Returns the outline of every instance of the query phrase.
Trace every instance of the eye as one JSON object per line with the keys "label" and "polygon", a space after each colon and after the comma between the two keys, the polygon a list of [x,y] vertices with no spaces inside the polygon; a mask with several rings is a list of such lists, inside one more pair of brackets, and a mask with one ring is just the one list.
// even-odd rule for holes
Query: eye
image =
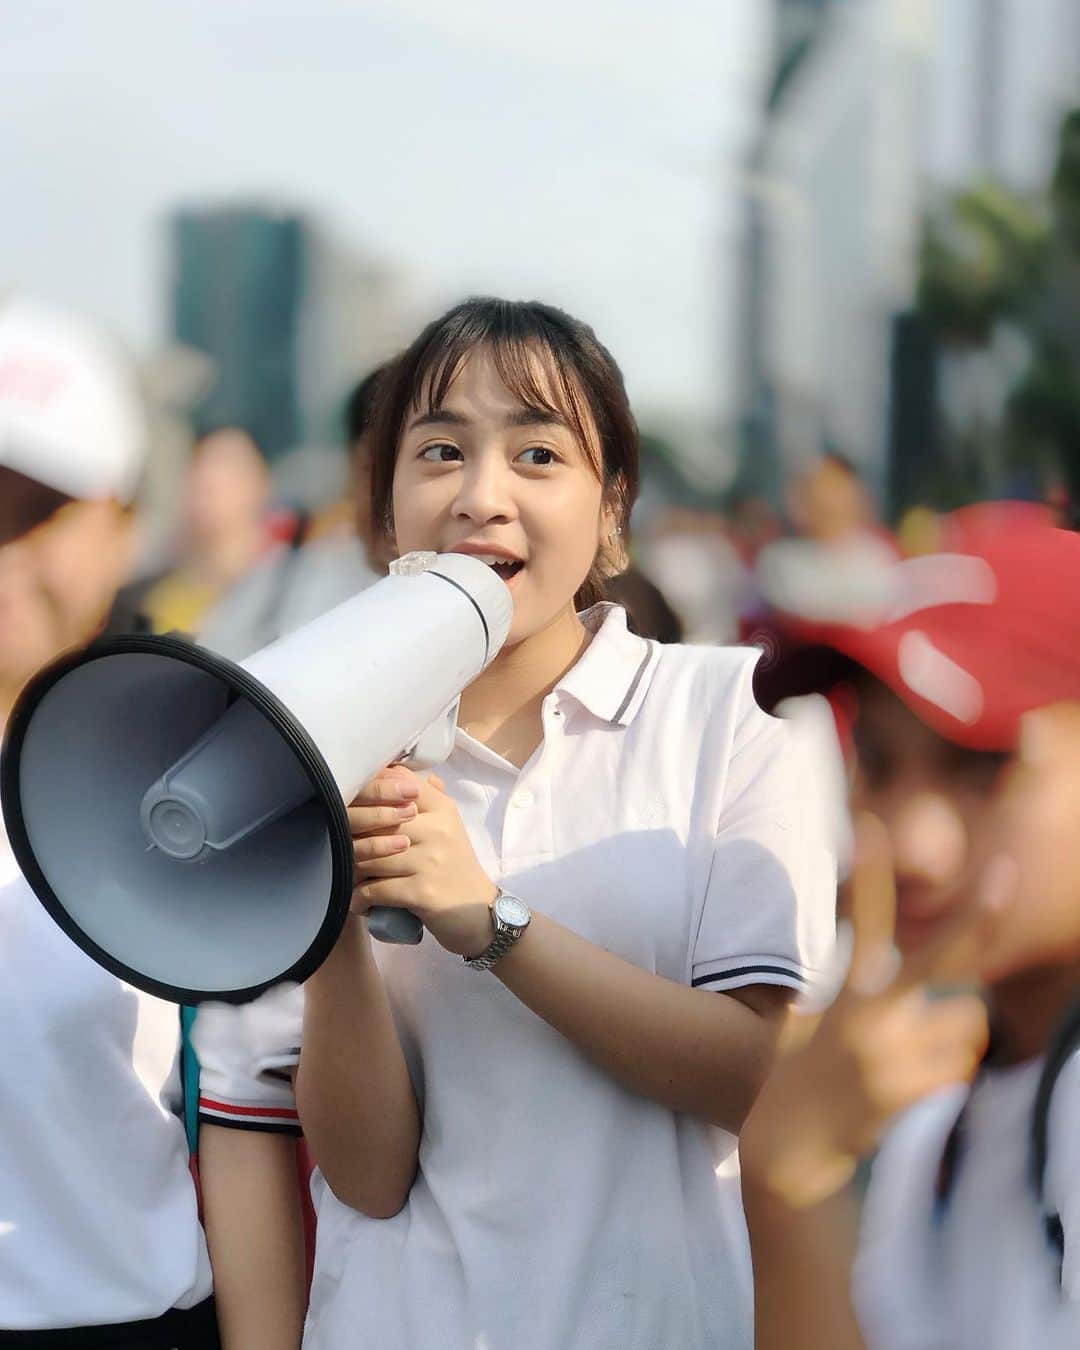
{"label": "eye", "polygon": [[455,462],[462,458],[460,448],[450,443],[434,443],[425,447],[420,453],[420,458],[429,462],[438,463]]}
{"label": "eye", "polygon": [[557,456],[549,447],[541,446],[527,448],[518,458],[523,462],[536,466],[545,466],[557,462]]}

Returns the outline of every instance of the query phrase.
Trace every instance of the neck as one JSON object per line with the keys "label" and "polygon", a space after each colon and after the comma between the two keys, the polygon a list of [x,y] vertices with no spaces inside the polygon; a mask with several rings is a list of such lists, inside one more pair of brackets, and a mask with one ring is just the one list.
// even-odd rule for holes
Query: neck
{"label": "neck", "polygon": [[1080,963],[1072,963],[1064,967],[1027,971],[1005,980],[994,987],[991,994],[991,1007],[994,1036],[993,1062],[1002,1066],[1018,1064],[1043,1054],[1047,1049],[1056,1029],[1080,991]]}
{"label": "neck", "polygon": [[488,668],[462,693],[460,723],[470,734],[514,762],[522,764],[542,738],[541,707],[544,698],[579,658],[589,641],[589,634],[570,606],[544,629],[501,651]]}

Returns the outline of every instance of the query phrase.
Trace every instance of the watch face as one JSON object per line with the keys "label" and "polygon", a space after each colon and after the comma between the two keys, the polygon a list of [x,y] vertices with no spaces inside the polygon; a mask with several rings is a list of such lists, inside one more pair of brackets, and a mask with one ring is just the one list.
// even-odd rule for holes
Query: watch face
{"label": "watch face", "polygon": [[518,929],[528,924],[530,917],[530,912],[524,902],[515,896],[503,894],[498,897],[494,907],[497,918],[502,922]]}

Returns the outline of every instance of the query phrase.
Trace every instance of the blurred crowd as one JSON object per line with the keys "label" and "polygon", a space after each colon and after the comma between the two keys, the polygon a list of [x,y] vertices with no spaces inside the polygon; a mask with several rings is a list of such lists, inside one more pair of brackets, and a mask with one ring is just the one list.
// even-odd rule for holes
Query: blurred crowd
{"label": "blurred crowd", "polygon": [[[627,569],[608,582],[608,598],[626,609],[631,630],[657,642],[758,645],[757,697],[764,708],[811,721],[831,746],[835,781],[804,784],[807,801],[832,794],[841,871],[841,958],[790,1022],[777,1066],[749,1119],[743,1137],[744,1193],[755,1267],[759,1348],[1011,1347],[1080,1345],[1080,1024],[1076,1014],[1080,960],[1080,541],[1051,504],[975,503],[947,515],[919,509],[890,529],[854,464],[827,452],[792,473],[783,507],[745,498],[723,512],[661,506],[635,524]],[[58,655],[101,634],[181,632],[239,660],[374,582],[389,565],[383,533],[372,529],[369,434],[380,372],[363,370],[342,403],[340,492],[312,507],[286,499],[248,429],[216,426],[192,441],[169,538],[148,538],[139,506],[148,424],[132,368],[96,326],[27,298],[0,304],[0,720],[30,678]],[[865,1188],[862,1164],[884,1140],[870,1186],[852,1284],[855,1214]],[[1010,1323],[985,1291],[1007,1285]],[[14,859],[3,854],[0,879],[15,873]]]}

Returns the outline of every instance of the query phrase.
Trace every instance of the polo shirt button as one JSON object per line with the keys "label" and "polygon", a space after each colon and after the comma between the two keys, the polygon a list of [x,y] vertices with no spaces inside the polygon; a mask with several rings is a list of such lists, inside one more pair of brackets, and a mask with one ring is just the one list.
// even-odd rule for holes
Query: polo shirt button
{"label": "polo shirt button", "polygon": [[534,794],[529,788],[522,788],[515,792],[511,799],[512,805],[518,808],[524,808],[530,806],[534,800]]}

